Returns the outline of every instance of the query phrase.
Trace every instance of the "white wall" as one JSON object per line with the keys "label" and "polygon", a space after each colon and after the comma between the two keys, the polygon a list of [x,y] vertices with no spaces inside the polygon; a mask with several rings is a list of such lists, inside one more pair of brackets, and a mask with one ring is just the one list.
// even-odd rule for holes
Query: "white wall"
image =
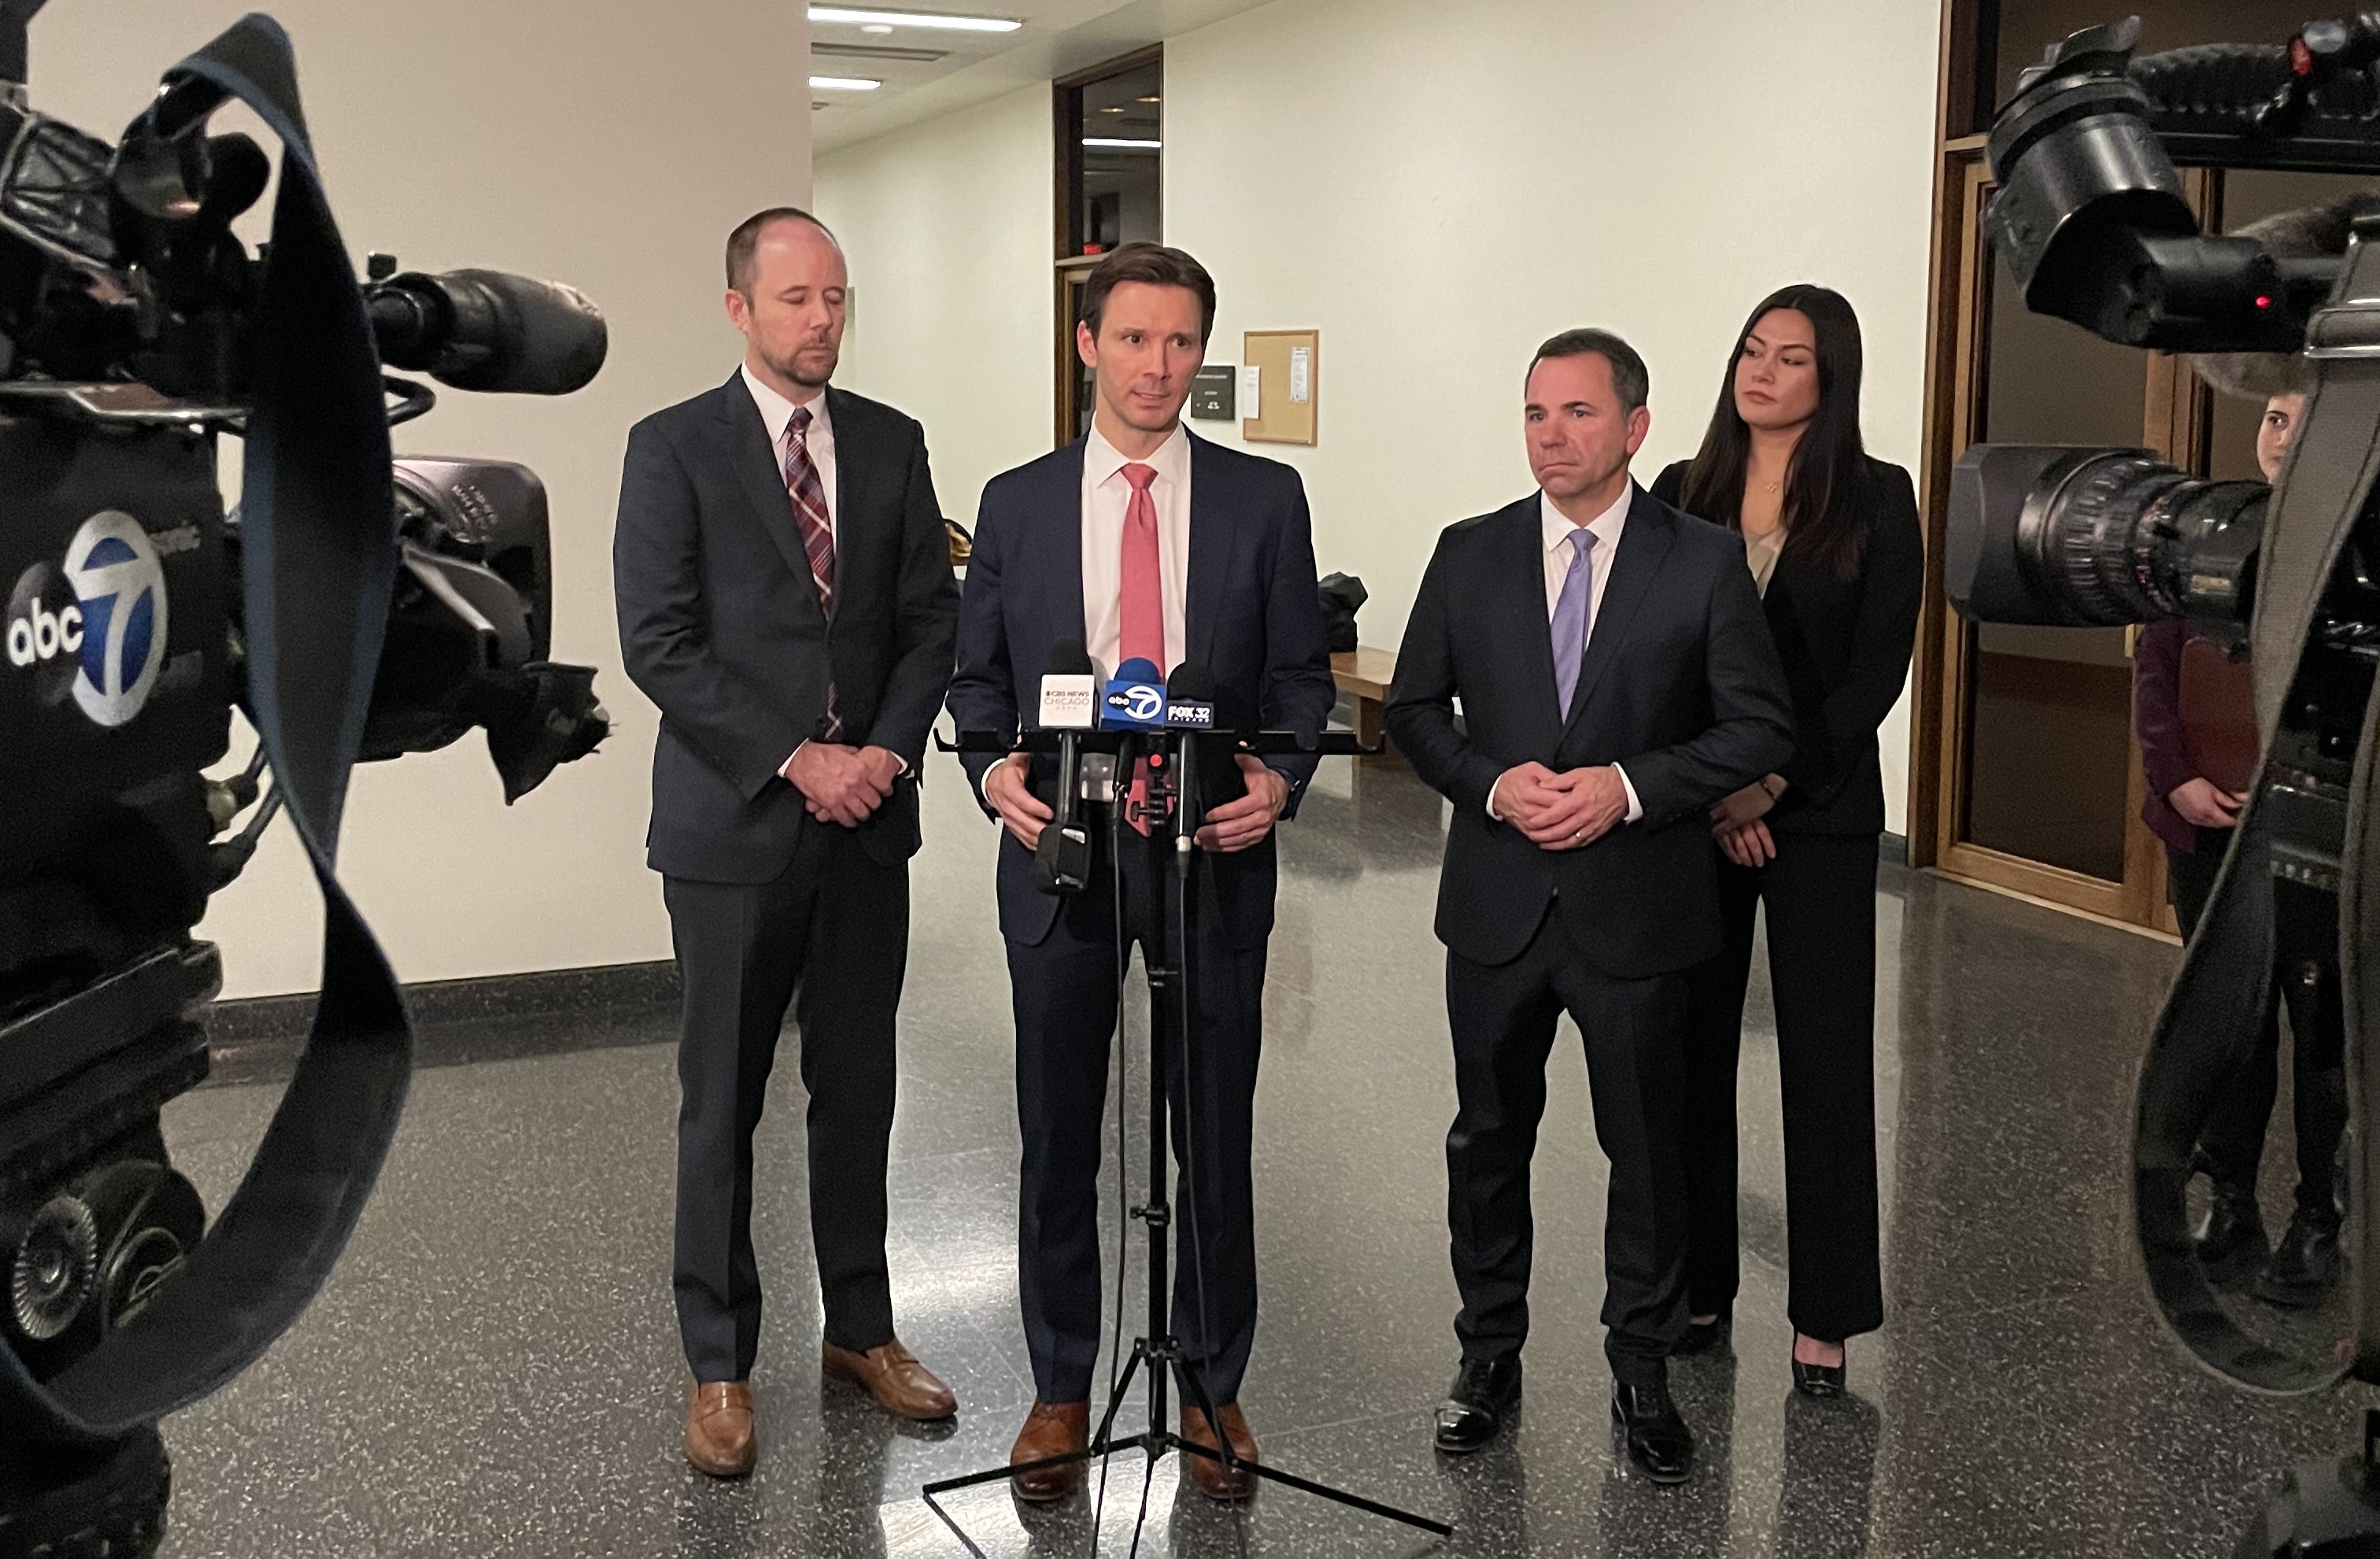
{"label": "white wall", "polygon": [[816,169],[816,210],[844,245],[853,280],[854,307],[839,384],[892,404],[924,423],[942,512],[972,528],[981,488],[991,476],[1050,450],[1054,418],[1052,236],[1054,231],[1050,92],[1046,84],[820,157]]}
{"label": "white wall", "polygon": [[[794,65],[808,54],[802,8],[775,0],[609,0],[505,5],[444,0],[372,6],[334,0],[279,0],[271,7],[294,38],[307,116],[341,229],[352,250],[392,249],[411,269],[486,265],[568,280],[595,298],[611,322],[611,359],[590,389],[555,401],[443,393],[439,410],[397,432],[399,451],[481,453],[528,462],[548,484],[556,540],[556,658],[594,663],[616,731],[605,746],[507,812],[478,737],[438,754],[358,770],[348,814],[341,870],[407,981],[665,958],[671,950],[657,883],[641,864],[654,715],[619,670],[608,553],[625,429],[639,416],[724,380],[741,350],[721,310],[720,251],[729,227],[758,207],[808,196],[808,97]],[[162,70],[249,8],[249,0],[55,0],[31,33],[34,103],[100,135],[113,135],[141,107]],[[285,826],[201,928],[225,947],[231,996],[310,989],[318,983],[320,903]]]}
{"label": "white wall", "polygon": [[[1861,311],[1867,357],[1864,428],[1873,453],[1913,467],[1919,453],[1938,8],[1914,0],[1699,0],[1688,5],[1535,0],[1450,7],[1439,0],[1283,0],[1169,42],[1165,65],[1166,236],[1209,266],[1221,296],[1210,361],[1237,361],[1244,329],[1319,329],[1319,445],[1254,447],[1302,468],[1315,510],[1318,564],[1362,574],[1372,595],[1361,620],[1366,642],[1394,646],[1439,529],[1530,491],[1519,417],[1522,373],[1537,342],[1572,324],[1616,328],[1652,369],[1654,430],[1636,467],[1644,481],[1697,447],[1742,315],[1776,285],[1807,279],[1841,289]],[[1907,699],[1882,733],[1891,828],[1902,828]]]}

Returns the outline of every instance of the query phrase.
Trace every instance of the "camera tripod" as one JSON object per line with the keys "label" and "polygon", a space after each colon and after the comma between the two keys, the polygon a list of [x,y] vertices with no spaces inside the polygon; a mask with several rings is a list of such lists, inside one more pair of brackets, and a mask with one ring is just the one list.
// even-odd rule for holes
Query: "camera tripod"
{"label": "camera tripod", "polygon": [[[1450,1525],[1233,1455],[1201,1373],[1186,1357],[1172,1323],[1168,1240],[1173,1217],[1168,1193],[1169,1112],[1167,1057],[1179,1050],[1188,1101],[1197,900],[1192,888],[1198,858],[1195,838],[1203,819],[1198,780],[1200,744],[1254,753],[1299,751],[1353,755],[1366,752],[1347,733],[1327,733],[1317,746],[1285,733],[1234,739],[1170,731],[1081,733],[1085,748],[1115,752],[1119,782],[1140,757],[1174,775],[1174,803],[1170,822],[1146,840],[1122,828],[1123,800],[1110,808],[1110,851],[1147,847],[1144,961],[1151,1005],[1148,1100],[1148,1195],[1129,1215],[1144,1224],[1148,1246],[1147,1318],[1085,1448],[1024,1464],[1000,1466],[926,1483],[920,1497],[972,1555],[985,1554],[941,1503],[941,1496],[1036,1471],[1103,1460],[1120,1451],[1140,1449],[1152,1465],[1170,1450],[1443,1537],[1452,1535]],[[1169,1385],[1175,1381],[1215,1437],[1214,1448],[1189,1442],[1168,1424]],[[1138,1432],[1119,1432],[1118,1421],[1136,1378],[1146,1383],[1148,1427]],[[1056,732],[1032,731],[1020,748],[965,736],[944,750],[1038,751],[1055,744]],[[1113,900],[1121,981],[1126,922],[1120,871]],[[1190,1210],[1195,1251],[1196,1206]]]}

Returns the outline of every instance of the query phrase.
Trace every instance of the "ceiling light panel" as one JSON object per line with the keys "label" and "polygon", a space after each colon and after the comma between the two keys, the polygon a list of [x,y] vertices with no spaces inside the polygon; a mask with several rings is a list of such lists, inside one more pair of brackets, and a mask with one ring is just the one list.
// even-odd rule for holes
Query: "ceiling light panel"
{"label": "ceiling light panel", "polygon": [[840,60],[866,60],[905,63],[931,64],[950,57],[947,50],[870,43],[853,44],[813,42],[809,49],[813,56]]}
{"label": "ceiling light panel", "polygon": [[989,33],[1015,32],[1023,24],[1015,19],[989,17],[937,14],[828,6],[811,6],[807,14],[812,23],[848,25],[868,28],[908,29]]}
{"label": "ceiling light panel", "polygon": [[878,91],[883,83],[877,79],[824,76],[814,76],[808,79],[809,88],[819,91],[865,92]]}

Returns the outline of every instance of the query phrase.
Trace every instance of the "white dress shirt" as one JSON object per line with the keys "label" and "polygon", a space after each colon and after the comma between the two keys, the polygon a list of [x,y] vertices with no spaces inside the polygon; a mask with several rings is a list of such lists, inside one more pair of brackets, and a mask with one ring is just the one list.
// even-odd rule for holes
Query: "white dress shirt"
{"label": "white dress shirt", "polygon": [[1095,423],[1086,441],[1080,509],[1085,646],[1103,672],[1113,673],[1121,659],[1121,595],[1124,522],[1133,489],[1122,467],[1142,463],[1158,472],[1150,489],[1158,523],[1165,660],[1157,670],[1161,679],[1186,657],[1186,587],[1191,506],[1191,450],[1188,433],[1179,424],[1151,455],[1135,463],[1110,444]]}
{"label": "white dress shirt", "polygon": [[820,477],[827,509],[830,536],[837,536],[837,465],[833,431],[823,386],[812,393],[806,401],[791,401],[753,375],[747,361],[739,371],[760,414],[770,437],[772,457],[782,477],[786,459],[785,430],[797,406],[807,406],[813,417],[805,437],[806,448]]}
{"label": "white dress shirt", "polygon": [[[1597,538],[1590,554],[1591,578],[1586,643],[1590,644],[1602,618],[1602,602],[1636,488],[1632,478],[1617,500],[1585,526]],[[1548,630],[1576,551],[1571,538],[1578,526],[1557,507],[1551,497],[1541,492],[1540,515],[1545,597]],[[1629,804],[1624,821],[1632,824],[1644,816],[1644,809],[1623,768],[1614,763]],[[1488,816],[1502,822],[1494,806],[1494,790],[1491,785],[1488,804]]]}

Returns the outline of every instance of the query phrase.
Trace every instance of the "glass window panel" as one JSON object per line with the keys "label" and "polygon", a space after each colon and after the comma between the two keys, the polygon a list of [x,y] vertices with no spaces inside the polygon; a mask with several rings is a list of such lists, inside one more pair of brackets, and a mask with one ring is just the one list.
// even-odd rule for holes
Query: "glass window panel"
{"label": "glass window panel", "polygon": [[1079,90],[1076,128],[1081,143],[1080,236],[1082,254],[1103,253],[1127,242],[1161,240],[1162,65],[1154,63],[1083,85]]}
{"label": "glass window panel", "polygon": [[[2125,630],[1971,626],[1963,839],[1980,846],[2113,882],[2123,879],[2130,770],[2130,671]],[[2101,341],[2077,326],[2029,313],[2006,266],[1995,260],[1985,369],[1985,437],[1991,441],[2139,446],[2143,429],[2146,365],[2143,354]]]}

